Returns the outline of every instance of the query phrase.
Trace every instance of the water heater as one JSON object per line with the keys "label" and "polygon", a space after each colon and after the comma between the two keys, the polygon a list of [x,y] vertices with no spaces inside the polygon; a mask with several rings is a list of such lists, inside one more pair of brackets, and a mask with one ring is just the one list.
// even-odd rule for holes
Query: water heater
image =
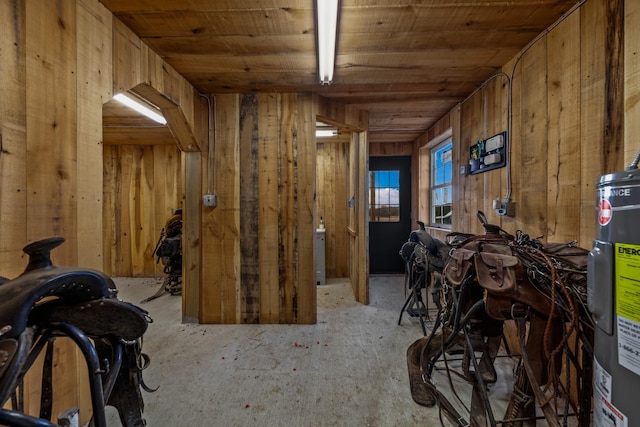
{"label": "water heater", "polygon": [[588,261],[588,305],[596,324],[594,354],[594,400],[593,425],[597,427],[640,426],[640,203],[640,171],[637,167],[640,157],[640,151],[633,162],[625,171],[601,176],[597,186],[597,232]]}

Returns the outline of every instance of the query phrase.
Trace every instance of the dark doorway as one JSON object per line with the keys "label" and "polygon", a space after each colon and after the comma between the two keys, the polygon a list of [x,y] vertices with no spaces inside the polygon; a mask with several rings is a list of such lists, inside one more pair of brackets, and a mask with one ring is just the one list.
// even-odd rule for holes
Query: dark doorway
{"label": "dark doorway", "polygon": [[407,241],[411,228],[411,156],[395,156],[391,157],[369,157],[369,244],[370,274],[399,273],[404,273],[404,262],[399,253],[402,244]]}

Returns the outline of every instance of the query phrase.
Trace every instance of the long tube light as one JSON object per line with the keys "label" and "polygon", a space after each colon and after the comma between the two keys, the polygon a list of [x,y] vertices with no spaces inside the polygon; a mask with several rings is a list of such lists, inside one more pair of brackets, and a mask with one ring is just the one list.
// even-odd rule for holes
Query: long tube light
{"label": "long tube light", "polygon": [[144,105],[130,96],[123,93],[118,93],[113,98],[125,105],[144,115],[153,120],[159,123],[164,125],[167,123],[166,120],[159,111],[155,111],[148,107]]}
{"label": "long tube light", "polygon": [[337,136],[339,134],[338,133],[337,129],[316,129],[316,137],[322,138],[333,137]]}
{"label": "long tube light", "polygon": [[319,77],[321,84],[330,84],[333,78],[335,59],[336,38],[338,9],[338,0],[316,0],[316,4],[318,51]]}

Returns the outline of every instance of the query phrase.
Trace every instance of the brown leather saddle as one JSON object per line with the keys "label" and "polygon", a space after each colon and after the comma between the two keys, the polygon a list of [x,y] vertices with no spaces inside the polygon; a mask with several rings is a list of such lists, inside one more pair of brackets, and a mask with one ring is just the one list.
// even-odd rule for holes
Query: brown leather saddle
{"label": "brown leather saddle", "polygon": [[[473,385],[471,411],[471,425],[495,425],[517,419],[522,420],[535,418],[535,405],[528,404],[536,401],[550,425],[558,425],[558,415],[542,392],[542,386],[551,386],[569,400],[567,385],[558,386],[564,353],[578,372],[589,372],[593,356],[588,350],[593,347],[592,323],[586,310],[586,276],[588,251],[575,246],[575,242],[547,244],[531,238],[520,231],[514,236],[494,225],[488,224],[483,213],[477,212],[485,230],[484,234],[471,236],[458,233],[443,272],[446,294],[446,303],[430,336],[417,340],[406,352],[412,396],[417,403],[426,406],[437,404],[454,425],[468,425],[430,380],[435,364],[447,359],[443,355],[456,346],[462,346],[464,353],[460,375]],[[489,401],[487,385],[496,381],[494,363],[504,332],[504,320],[513,319],[518,326],[520,361],[522,367],[518,372],[505,420],[495,420]],[[586,380],[578,391],[578,408],[590,408],[591,382]],[[573,331],[584,347],[580,354],[575,354],[566,343]],[[588,410],[581,411],[571,402],[582,423],[589,414]],[[482,354],[478,361],[473,355]]]}

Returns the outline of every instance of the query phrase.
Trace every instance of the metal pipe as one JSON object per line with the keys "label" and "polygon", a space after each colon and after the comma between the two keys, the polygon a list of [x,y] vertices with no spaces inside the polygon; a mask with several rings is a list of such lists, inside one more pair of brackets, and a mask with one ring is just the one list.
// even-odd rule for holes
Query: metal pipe
{"label": "metal pipe", "polygon": [[626,171],[629,171],[638,169],[638,164],[640,161],[640,149],[634,158],[631,163],[626,169]]}

